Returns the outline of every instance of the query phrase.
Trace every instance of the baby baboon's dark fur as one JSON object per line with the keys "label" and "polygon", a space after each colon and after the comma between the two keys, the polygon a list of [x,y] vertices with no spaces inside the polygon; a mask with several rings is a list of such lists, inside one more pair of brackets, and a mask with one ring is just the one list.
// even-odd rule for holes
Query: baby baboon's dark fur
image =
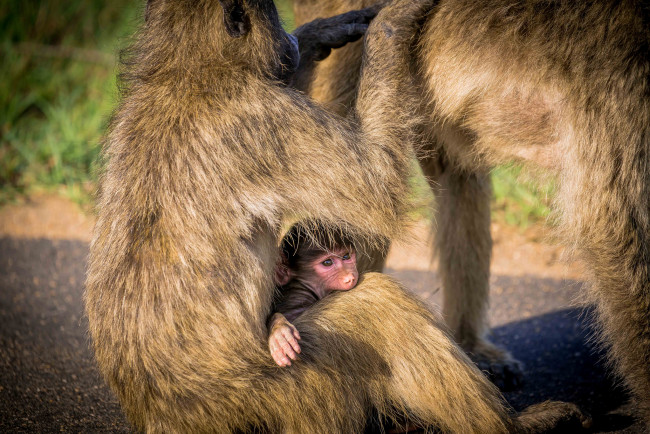
{"label": "baby baboon's dark fur", "polygon": [[[637,399],[643,417],[650,424],[650,12],[647,0],[618,1],[514,0],[441,0],[426,20],[413,61],[419,70],[422,116],[429,118],[423,127],[429,138],[423,145],[422,167],[437,194],[437,247],[445,293],[445,316],[458,342],[469,351],[499,366],[499,358],[516,369],[505,353],[500,355],[484,338],[491,242],[489,230],[489,182],[486,173],[493,164],[516,160],[547,167],[557,172],[561,185],[557,200],[559,228],[567,243],[584,258],[591,274],[590,299],[596,304],[598,321],[614,367]],[[355,44],[338,51],[320,65],[311,88],[312,96],[343,114],[353,105],[362,46]],[[373,0],[323,0],[315,4],[309,0],[294,0],[297,23],[371,4]]]}
{"label": "baby baboon's dark fur", "polygon": [[98,201],[99,213],[89,258],[85,303],[98,366],[136,429],[148,432],[360,432],[372,407],[388,418],[404,413],[414,421],[453,432],[495,432],[535,430],[565,419],[580,420],[580,413],[571,405],[553,403],[549,409],[534,408],[511,420],[497,391],[444,332],[439,318],[385,275],[368,274],[354,290],[327,299],[295,322],[302,335],[300,358],[289,369],[276,366],[266,348],[266,320],[270,312],[277,244],[283,221],[298,218],[316,218],[359,239],[389,238],[399,232],[405,211],[406,179],[412,152],[409,145],[413,122],[407,59],[417,20],[431,4],[421,1],[400,1],[385,11],[369,29],[365,62],[355,114],[350,121],[333,115],[278,80],[282,75],[281,60],[294,57],[271,0],[155,0],[147,8],[147,19],[125,64],[122,77],[123,94],[107,135],[104,150],[107,164]]}

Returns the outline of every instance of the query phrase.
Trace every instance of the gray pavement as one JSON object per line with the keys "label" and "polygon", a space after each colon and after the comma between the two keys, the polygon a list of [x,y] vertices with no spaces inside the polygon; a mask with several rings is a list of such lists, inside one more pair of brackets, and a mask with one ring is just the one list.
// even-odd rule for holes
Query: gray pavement
{"label": "gray pavement", "polygon": [[[92,359],[82,301],[84,270],[88,247],[84,241],[54,241],[47,239],[0,238],[0,433],[27,432],[47,433],[52,432],[129,432],[129,427],[114,398],[99,376]],[[506,393],[507,400],[516,409],[548,399],[573,401],[594,416],[593,432],[643,433],[642,424],[633,421],[634,409],[626,403],[626,395],[607,374],[603,366],[601,353],[587,343],[590,331],[585,323],[589,310],[569,307],[579,288],[579,282],[559,281],[531,276],[513,277],[495,275],[492,280],[491,322],[495,325],[493,339],[510,350],[526,367],[526,379],[522,389]],[[429,301],[439,301],[440,294],[430,290],[438,285],[434,272],[401,269],[389,271]]]}

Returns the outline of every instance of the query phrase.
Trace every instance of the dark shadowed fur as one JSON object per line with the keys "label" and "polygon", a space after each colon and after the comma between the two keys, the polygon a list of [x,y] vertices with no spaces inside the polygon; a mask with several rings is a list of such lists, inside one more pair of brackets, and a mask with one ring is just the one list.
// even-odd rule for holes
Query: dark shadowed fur
{"label": "dark shadowed fur", "polygon": [[[419,48],[411,59],[419,72],[420,114],[425,117],[421,164],[437,196],[437,248],[445,295],[445,317],[459,343],[476,358],[493,366],[495,373],[508,368],[504,382],[517,383],[517,364],[485,340],[491,238],[489,231],[489,168],[498,163],[514,160],[548,168],[559,176],[560,188],[556,203],[559,230],[567,244],[585,259],[592,278],[587,297],[597,306],[597,319],[613,365],[637,399],[642,416],[650,425],[650,4],[645,0],[616,1],[516,0],[442,0],[432,9],[419,39]],[[319,66],[311,88],[312,95],[333,110],[343,114],[353,106],[362,47],[357,43],[341,49]],[[371,4],[373,0],[294,0],[297,23]]]}
{"label": "dark shadowed fur", "polygon": [[[444,332],[439,318],[387,276],[369,273],[355,289],[326,299],[295,322],[302,335],[302,356],[289,368],[276,367],[266,347],[266,323],[274,290],[272,278],[282,224],[292,219],[312,218],[342,229],[355,240],[389,239],[401,230],[404,215],[413,123],[407,60],[417,21],[430,3],[402,0],[381,13],[369,30],[365,62],[355,113],[349,121],[330,113],[279,81],[288,43],[271,0],[157,0],[148,6],[147,17],[121,73],[123,92],[106,137],[104,149],[107,163],[98,200],[98,217],[89,257],[85,302],[97,363],[133,426],[144,432],[359,432],[373,407],[389,418],[401,413],[424,425],[436,425],[449,432],[498,432],[535,429],[540,423],[524,416],[510,419],[499,394]],[[581,414],[571,405],[559,404],[545,416],[541,428],[567,416],[578,420]]]}

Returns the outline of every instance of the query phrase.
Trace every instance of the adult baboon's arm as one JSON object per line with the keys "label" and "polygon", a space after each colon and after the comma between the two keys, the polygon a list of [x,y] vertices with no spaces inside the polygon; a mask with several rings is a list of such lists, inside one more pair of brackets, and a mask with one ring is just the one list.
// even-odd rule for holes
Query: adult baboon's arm
{"label": "adult baboon's arm", "polygon": [[[413,97],[408,59],[414,34],[417,30],[419,19],[427,12],[430,2],[408,2],[389,6],[380,12],[382,19],[371,24],[366,39],[366,61],[363,68],[359,96],[355,112],[348,122],[297,94],[286,93],[271,95],[268,103],[261,104],[268,124],[268,139],[277,141],[276,146],[288,155],[292,163],[273,173],[286,177],[283,209],[302,217],[317,216],[337,225],[352,226],[364,232],[390,237],[398,235],[399,221],[406,213],[408,190],[405,180],[410,170],[413,153],[411,141],[417,120],[413,106],[417,100]],[[266,155],[264,164],[268,165],[270,160]],[[289,124],[300,128],[287,128]]]}

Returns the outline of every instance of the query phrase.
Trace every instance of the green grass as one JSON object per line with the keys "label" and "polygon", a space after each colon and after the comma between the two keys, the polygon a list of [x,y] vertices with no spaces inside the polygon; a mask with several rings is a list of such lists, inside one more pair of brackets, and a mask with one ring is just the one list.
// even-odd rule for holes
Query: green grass
{"label": "green grass", "polygon": [[[545,179],[541,176],[536,176],[519,165],[505,165],[496,167],[491,173],[491,177],[493,189],[492,210],[492,217],[494,221],[524,228],[534,223],[546,223],[550,212],[551,199],[555,189],[554,179]],[[418,167],[414,167],[410,184],[415,217],[429,219],[433,217],[433,206],[435,206],[435,200],[428,183]]]}
{"label": "green grass", "polygon": [[[0,3],[0,90],[0,205],[38,190],[56,190],[80,202],[90,203],[96,180],[101,137],[117,97],[115,78],[117,53],[128,44],[128,38],[140,23],[144,1],[122,0],[69,0],[62,2],[27,0],[6,0]],[[548,213],[546,194],[553,188],[550,184],[539,189],[529,182],[519,183],[520,168],[507,167],[495,169],[493,177],[495,195],[494,210],[497,218],[513,224],[523,225],[545,218]],[[417,177],[412,180],[414,195],[419,204],[421,216],[429,216],[430,193],[425,180]],[[290,0],[276,1],[288,31],[294,27]]]}
{"label": "green grass", "polygon": [[291,32],[294,30],[295,26],[293,11],[292,7],[292,0],[275,0],[275,4],[282,19],[284,28],[289,32]]}
{"label": "green grass", "polygon": [[[0,86],[0,205],[38,190],[56,190],[82,202],[90,202],[96,178],[101,137],[116,101],[116,60],[118,52],[128,44],[128,38],[140,23],[144,1],[122,0],[69,0],[62,2],[27,0],[6,0],[0,4]],[[289,0],[282,0],[278,3],[287,28],[293,28],[293,18]]]}
{"label": "green grass", "polygon": [[3,85],[0,89],[0,204],[9,201],[20,195],[40,189],[58,189],[80,200],[87,199],[93,183],[101,136],[116,98],[115,71],[115,58],[119,48],[125,45],[125,38],[135,30],[142,5],[128,0],[99,1],[87,0],[70,0],[62,2],[8,0],[0,6],[0,78]]}
{"label": "green grass", "polygon": [[494,220],[521,227],[525,227],[533,223],[548,222],[550,211],[551,200],[556,189],[556,184],[553,178],[536,177],[530,172],[518,165],[508,165],[495,168],[491,173],[493,188],[492,215]]}

